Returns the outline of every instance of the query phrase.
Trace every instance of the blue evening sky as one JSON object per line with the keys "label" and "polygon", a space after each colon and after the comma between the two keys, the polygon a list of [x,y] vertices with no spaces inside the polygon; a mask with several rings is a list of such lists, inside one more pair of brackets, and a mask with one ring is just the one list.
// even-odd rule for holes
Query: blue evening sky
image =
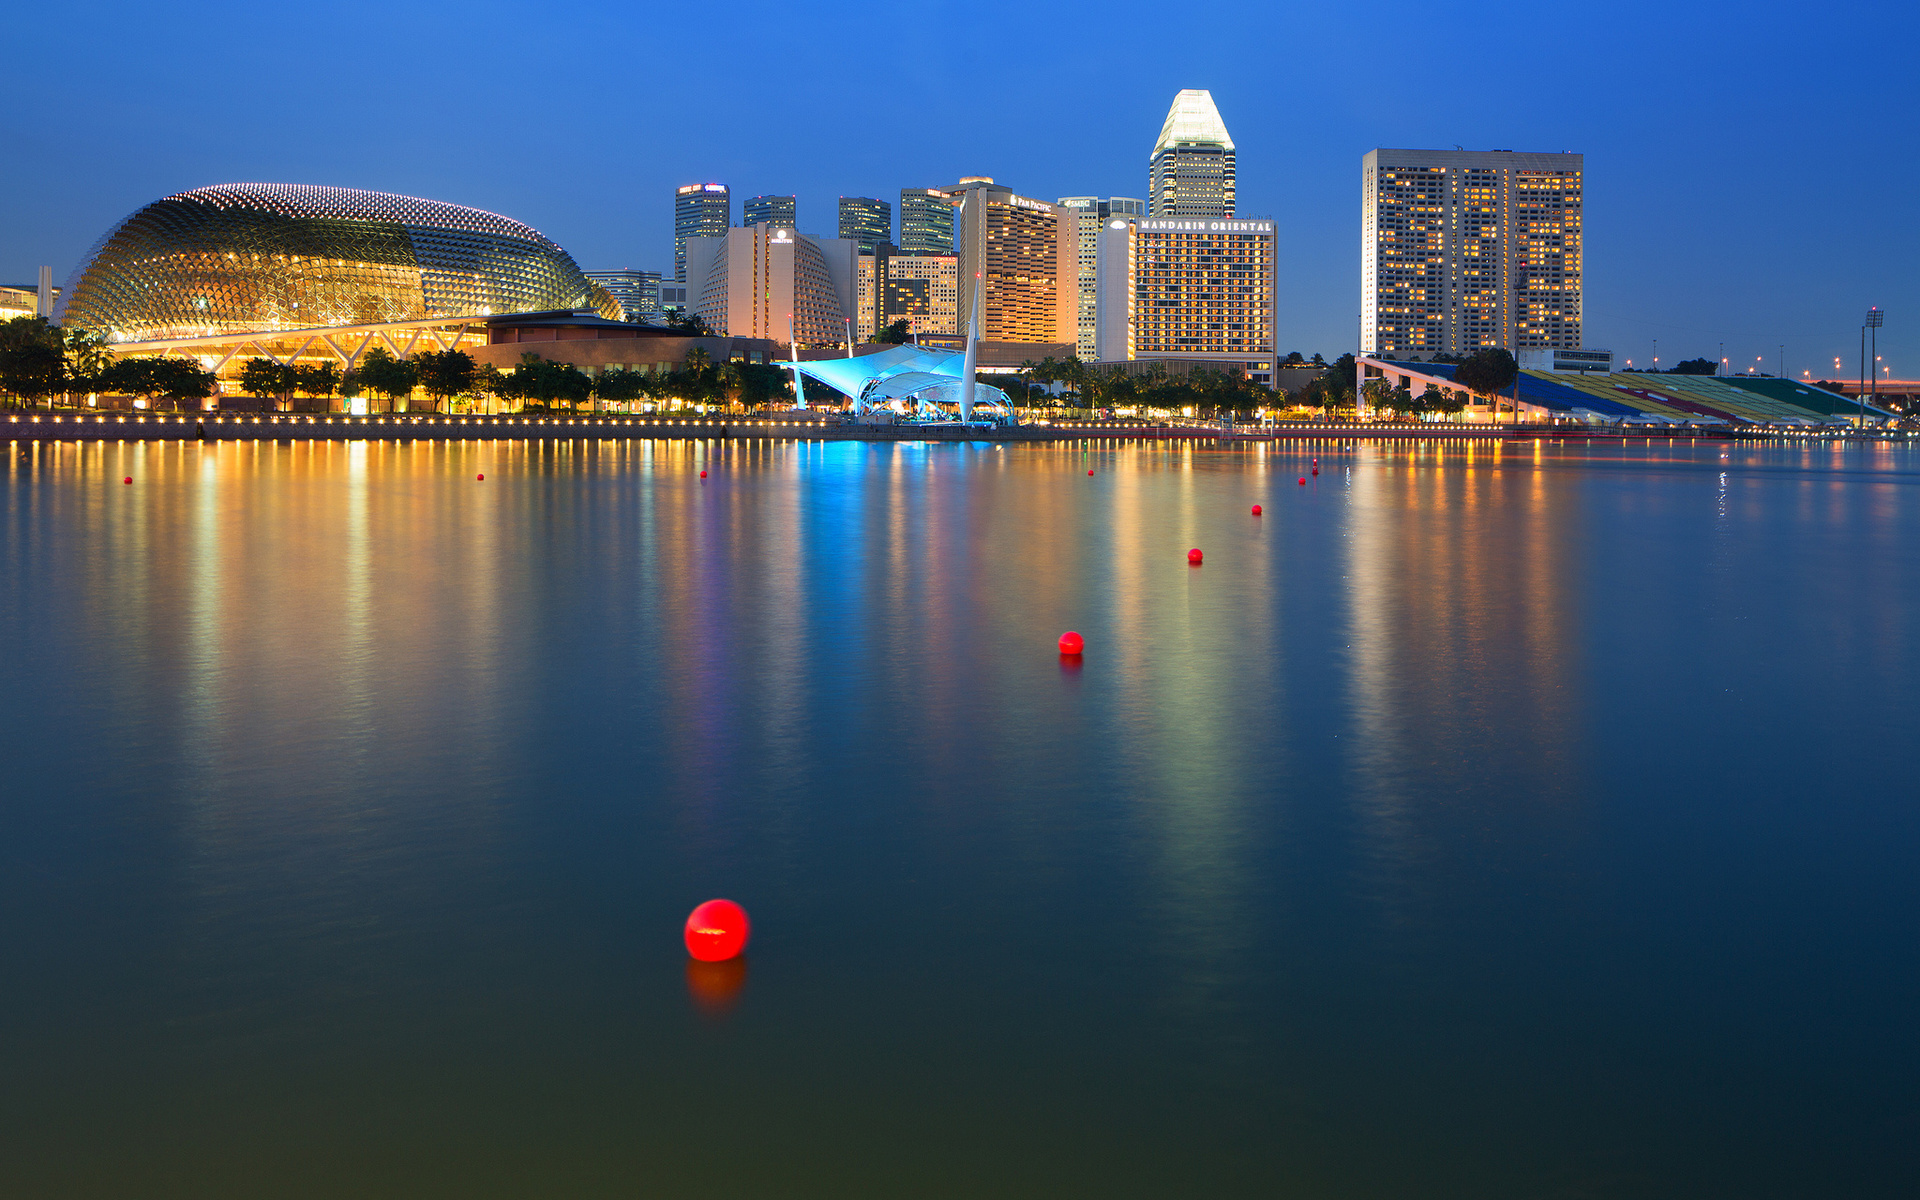
{"label": "blue evening sky", "polygon": [[320,183],[408,193],[492,209],[539,227],[589,268],[671,269],[671,190],[684,181],[723,180],[740,200],[760,192],[797,193],[802,231],[833,234],[833,200],[987,174],[1031,196],[1144,194],[1148,152],[1175,91],[1210,88],[1239,149],[1241,214],[1277,217],[1284,243],[1281,348],[1333,354],[1352,348],[1357,314],[1359,158],[1374,146],[1579,150],[1587,155],[1587,340],[1637,362],[1725,354],[1738,366],[1785,357],[1790,374],[1855,377],[1860,312],[1875,303],[1890,311],[1880,349],[1895,377],[1920,377],[1920,241],[1913,232],[1920,163],[1911,59],[1920,8],[1910,3],[1476,3],[1055,5],[994,0],[890,0],[886,3],[412,3],[17,4],[7,16],[6,188],[0,190],[0,282],[26,282],[47,262],[60,281],[108,224],[151,199],[200,185],[249,180]]}

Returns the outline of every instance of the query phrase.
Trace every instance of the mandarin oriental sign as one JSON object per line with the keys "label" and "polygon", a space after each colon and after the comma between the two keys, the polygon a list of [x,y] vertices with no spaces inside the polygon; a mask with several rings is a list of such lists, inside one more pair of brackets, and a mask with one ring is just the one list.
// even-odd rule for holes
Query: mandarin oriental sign
{"label": "mandarin oriental sign", "polygon": [[1137,222],[1139,229],[1144,232],[1205,232],[1228,233],[1274,233],[1274,223],[1269,220],[1192,220],[1142,219]]}

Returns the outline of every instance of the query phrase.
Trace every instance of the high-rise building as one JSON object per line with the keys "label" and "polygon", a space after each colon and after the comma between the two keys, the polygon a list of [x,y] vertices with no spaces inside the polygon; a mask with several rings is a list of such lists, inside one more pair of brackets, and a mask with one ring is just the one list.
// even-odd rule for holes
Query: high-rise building
{"label": "high-rise building", "polygon": [[1076,289],[1076,355],[1085,361],[1097,358],[1097,259],[1098,237],[1109,216],[1146,216],[1146,201],[1136,198],[1112,197],[1063,197],[1057,203],[1068,212],[1064,215],[1073,221],[1077,264]]}
{"label": "high-rise building", "polygon": [[871,198],[841,196],[838,203],[838,237],[858,242],[863,253],[871,253],[878,247],[892,242],[892,206],[884,201]]}
{"label": "high-rise building", "polygon": [[638,322],[661,311],[661,277],[659,273],[629,269],[621,271],[585,272],[587,278],[603,287],[621,305],[626,321]]}
{"label": "high-rise building", "polygon": [[750,227],[766,224],[792,229],[797,228],[797,197],[792,195],[762,195],[747,199],[743,204],[742,227]]}
{"label": "high-rise building", "polygon": [[685,185],[677,189],[675,212],[675,280],[686,281],[686,242],[689,237],[722,237],[731,225],[730,193],[727,185],[715,183]]}
{"label": "high-rise building", "polygon": [[1277,347],[1275,324],[1278,252],[1275,222],[1269,219],[1192,220],[1112,216],[1099,237],[1099,331],[1097,360],[1166,358],[1198,360],[1226,369],[1240,369],[1260,383],[1272,385]]}
{"label": "high-rise building", "polygon": [[1434,353],[1463,354],[1485,347],[1503,347],[1518,355],[1528,351],[1581,348],[1583,284],[1583,154],[1375,149],[1363,156],[1361,350],[1364,354],[1430,357]]}
{"label": "high-rise building", "polygon": [[[958,333],[985,341],[1074,344],[1077,336],[1077,274],[1075,232],[1072,220],[1055,204],[1018,195],[987,177],[969,177],[947,190],[957,210],[957,241],[960,277]],[[982,319],[985,328],[977,335],[969,328],[976,282],[985,288]]]}
{"label": "high-rise building", "polygon": [[900,195],[900,224],[898,244],[903,254],[952,254],[955,248],[954,233],[954,212],[948,190],[935,188],[902,188]]}
{"label": "high-rise building", "polygon": [[1174,219],[1222,219],[1234,216],[1236,200],[1236,150],[1208,90],[1183,90],[1176,95],[1150,157],[1149,216]]}
{"label": "high-rise building", "polygon": [[723,237],[689,239],[687,253],[689,308],[722,336],[769,338],[781,342],[796,340],[802,346],[836,346],[843,343],[856,303],[856,247],[850,240],[809,238],[786,227],[763,225],[728,230]]}
{"label": "high-rise building", "polygon": [[903,319],[908,321],[910,334],[951,335],[958,334],[959,260],[957,254],[896,256],[888,258],[881,302],[880,323],[886,326]]}

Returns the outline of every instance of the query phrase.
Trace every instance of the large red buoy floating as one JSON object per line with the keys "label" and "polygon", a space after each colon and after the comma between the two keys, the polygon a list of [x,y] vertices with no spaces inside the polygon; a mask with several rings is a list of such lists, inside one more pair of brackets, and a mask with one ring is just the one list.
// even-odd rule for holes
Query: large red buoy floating
{"label": "large red buoy floating", "polygon": [[1084,638],[1072,630],[1062,634],[1058,640],[1059,653],[1064,656],[1078,656],[1083,653],[1084,645]]}
{"label": "large red buoy floating", "polygon": [[484,481],[485,477],[484,473],[476,474],[476,481]]}
{"label": "large red buoy floating", "polygon": [[133,481],[131,477],[125,477],[123,480],[123,484],[130,485]]}
{"label": "large red buoy floating", "polygon": [[707,473],[704,469],[699,472],[699,477],[703,479],[707,477]]}
{"label": "large red buoy floating", "polygon": [[1307,481],[1305,477],[1300,477],[1298,481],[1299,485],[1304,486]]}
{"label": "large red buoy floating", "polygon": [[1318,467],[1314,466],[1311,471],[1311,475],[1317,477],[1320,472]]}
{"label": "large red buoy floating", "polygon": [[1187,559],[1190,565],[1200,565],[1203,561],[1203,554],[1200,548],[1191,548],[1187,555]]}
{"label": "large red buoy floating", "polygon": [[749,939],[750,925],[747,914],[741,906],[729,900],[715,899],[698,905],[687,919],[684,936],[687,949],[692,958],[705,962],[719,962],[738,957]]}
{"label": "large red buoy floating", "polygon": [[1261,505],[1256,504],[1252,506],[1251,514],[1255,516],[1260,516],[1263,510]]}
{"label": "large red buoy floating", "polygon": [[1090,476],[1094,475],[1094,470],[1090,469],[1087,471],[1087,475]]}

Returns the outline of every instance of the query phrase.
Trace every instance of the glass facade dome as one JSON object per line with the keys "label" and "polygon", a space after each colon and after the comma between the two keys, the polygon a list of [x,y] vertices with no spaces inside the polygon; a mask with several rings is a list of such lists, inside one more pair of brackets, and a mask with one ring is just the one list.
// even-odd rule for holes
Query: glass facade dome
{"label": "glass facade dome", "polygon": [[62,292],[54,318],[64,326],[96,330],[115,342],[569,309],[589,309],[616,321],[621,315],[617,302],[585,276],[565,250],[527,225],[483,210],[398,195],[326,186],[244,183],[200,188],[155,201],[115,224],[85,256]]}

